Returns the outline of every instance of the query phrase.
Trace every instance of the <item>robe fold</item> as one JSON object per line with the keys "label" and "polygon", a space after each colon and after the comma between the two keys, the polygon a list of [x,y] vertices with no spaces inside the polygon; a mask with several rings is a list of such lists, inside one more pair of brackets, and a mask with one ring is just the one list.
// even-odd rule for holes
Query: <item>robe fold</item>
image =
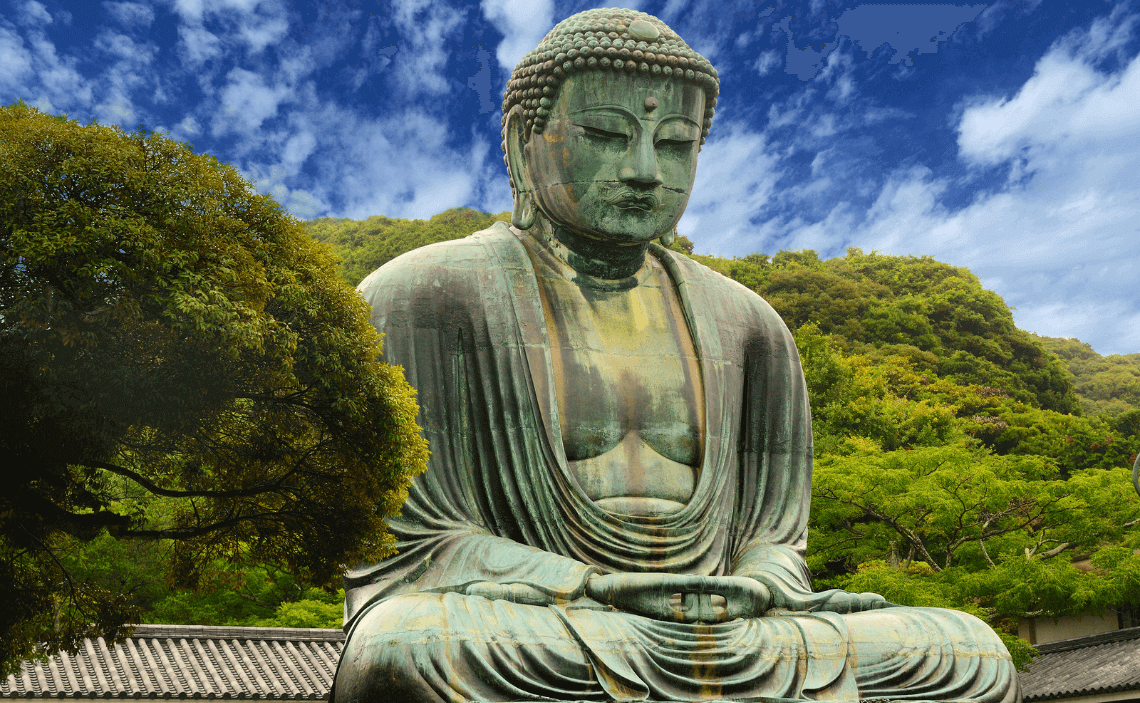
{"label": "robe fold", "polygon": [[[621,516],[603,511],[586,496],[569,470],[562,444],[548,330],[526,235],[499,224],[469,237],[411,251],[379,268],[359,285],[384,336],[384,360],[401,366],[418,395],[419,421],[432,450],[427,472],[416,479],[400,517],[389,521],[400,553],[382,563],[353,570],[345,577],[346,656],[361,674],[337,674],[337,700],[363,677],[403,689],[408,700],[705,700],[724,697],[852,700],[869,696],[912,699],[1016,701],[1017,685],[1008,653],[987,626],[960,613],[927,609],[894,609],[845,616],[813,612],[829,595],[812,593],[804,557],[810,496],[812,448],[809,401],[795,344],[778,314],[755,293],[682,255],[651,245],[677,289],[700,365],[706,430],[698,483],[686,508],[658,518]],[[591,573],[651,572],[752,577],[766,584],[774,596],[772,616],[711,625],[668,623],[606,609],[581,596]],[[557,599],[560,606],[528,606],[463,595],[469,583],[526,584]],[[899,642],[875,633],[895,628]]]}

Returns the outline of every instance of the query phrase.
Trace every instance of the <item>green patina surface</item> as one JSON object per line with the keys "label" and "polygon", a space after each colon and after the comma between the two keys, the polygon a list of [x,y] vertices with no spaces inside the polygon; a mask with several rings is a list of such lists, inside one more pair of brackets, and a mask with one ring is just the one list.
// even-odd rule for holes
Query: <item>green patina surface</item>
{"label": "green patina surface", "polygon": [[867,698],[1017,701],[1017,677],[1002,642],[980,621],[952,610],[895,608],[876,595],[812,591],[804,560],[812,455],[809,405],[799,360],[785,325],[756,294],[653,242],[670,236],[685,209],[718,91],[715,70],[657,18],[628,10],[596,10],[566,19],[514,70],[504,105],[504,148],[516,196],[511,228],[502,223],[466,239],[427,247],[395,259],[361,282],[391,362],[401,364],[420,395],[421,424],[434,452],[393,529],[401,554],[346,577],[348,638],[334,690],[335,701],[540,700],[854,700]]}

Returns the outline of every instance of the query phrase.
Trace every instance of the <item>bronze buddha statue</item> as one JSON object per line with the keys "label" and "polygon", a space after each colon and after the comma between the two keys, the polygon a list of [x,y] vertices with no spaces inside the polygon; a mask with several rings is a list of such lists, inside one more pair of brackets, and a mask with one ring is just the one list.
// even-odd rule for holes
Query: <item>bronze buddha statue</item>
{"label": "bronze buddha statue", "polygon": [[460,240],[420,248],[384,265],[361,283],[391,363],[400,364],[419,395],[420,421],[432,450],[428,471],[415,481],[401,517],[390,522],[400,554],[346,576],[346,644],[331,699],[338,703],[407,701],[868,699],[1013,702],[1019,699],[1016,673],[1002,641],[977,618],[955,611],[891,606],[875,595],[812,591],[804,559],[812,466],[811,420],[807,394],[795,344],[779,316],[756,293],[653,241],[671,234],[685,208],[719,89],[716,71],[658,19],[629,9],[588,10],[559,23],[513,71],[504,104],[504,149],[516,199],[512,220]]}

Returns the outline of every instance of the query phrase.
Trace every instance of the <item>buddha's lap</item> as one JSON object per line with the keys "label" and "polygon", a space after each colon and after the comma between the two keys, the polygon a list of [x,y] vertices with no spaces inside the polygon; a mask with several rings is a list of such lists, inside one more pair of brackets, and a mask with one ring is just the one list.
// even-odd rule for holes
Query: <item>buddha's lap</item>
{"label": "buddha's lap", "polygon": [[[774,664],[762,675],[779,677],[779,664],[790,670],[797,659],[814,661],[821,677],[848,666],[862,691],[865,681],[906,681],[907,671],[949,666],[958,670],[983,666],[1003,673],[993,678],[1007,679],[1013,672],[1005,647],[989,627],[969,614],[934,608],[893,608],[854,614],[789,614],[711,625],[670,624],[616,611],[561,609],[523,605],[455,594],[420,593],[394,597],[375,605],[362,614],[347,643],[337,680],[338,700],[346,686],[358,691],[415,679],[416,689],[436,678],[438,687],[479,692],[487,672],[513,672],[520,678],[553,676],[571,699],[599,690],[590,659],[622,658],[657,657],[681,675],[688,660],[703,680],[740,678],[744,659],[755,673],[755,660],[769,660]],[[554,682],[544,677],[541,687],[548,696]],[[467,690],[464,679],[475,682]]]}

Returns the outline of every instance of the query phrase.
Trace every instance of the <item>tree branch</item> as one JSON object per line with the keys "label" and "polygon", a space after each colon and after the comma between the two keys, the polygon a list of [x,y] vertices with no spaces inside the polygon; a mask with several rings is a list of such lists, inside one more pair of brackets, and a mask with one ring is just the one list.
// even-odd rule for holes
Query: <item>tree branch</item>
{"label": "tree branch", "polygon": [[912,530],[900,524],[897,520],[879,512],[870,505],[864,505],[851,501],[841,499],[834,492],[829,489],[818,497],[830,499],[862,510],[865,514],[891,526],[894,530],[906,539],[924,558],[934,571],[942,570],[927,549],[921,538]]}
{"label": "tree branch", "polygon": [[992,567],[996,567],[996,565],[991,558],[984,544],[983,540],[979,538],[978,541],[979,546],[984,557],[988,564]]}
{"label": "tree branch", "polygon": [[152,540],[171,539],[177,540],[182,539],[190,539],[202,536],[248,521],[258,520],[263,518],[279,516],[280,512],[264,512],[248,515],[240,515],[217,522],[194,528],[182,528],[155,530],[127,530],[119,533],[119,537],[123,538]]}
{"label": "tree branch", "polygon": [[1046,552],[1041,555],[1042,559],[1048,559],[1057,556],[1067,549],[1074,545],[1068,542],[1065,542]]}
{"label": "tree branch", "polygon": [[188,491],[167,489],[160,486],[144,476],[127,468],[101,461],[84,461],[84,465],[105,470],[130,479],[148,491],[156,495],[173,498],[190,498],[194,497],[227,498],[252,497],[271,492],[280,487],[285,480],[294,473],[295,469],[283,474],[275,482],[260,484],[251,488],[222,491],[214,491],[204,490]]}
{"label": "tree branch", "polygon": [[115,512],[100,509],[90,513],[73,513],[57,505],[52,501],[33,490],[25,488],[19,491],[14,502],[49,520],[53,527],[83,541],[90,540],[105,528],[115,529],[130,526],[130,517]]}

